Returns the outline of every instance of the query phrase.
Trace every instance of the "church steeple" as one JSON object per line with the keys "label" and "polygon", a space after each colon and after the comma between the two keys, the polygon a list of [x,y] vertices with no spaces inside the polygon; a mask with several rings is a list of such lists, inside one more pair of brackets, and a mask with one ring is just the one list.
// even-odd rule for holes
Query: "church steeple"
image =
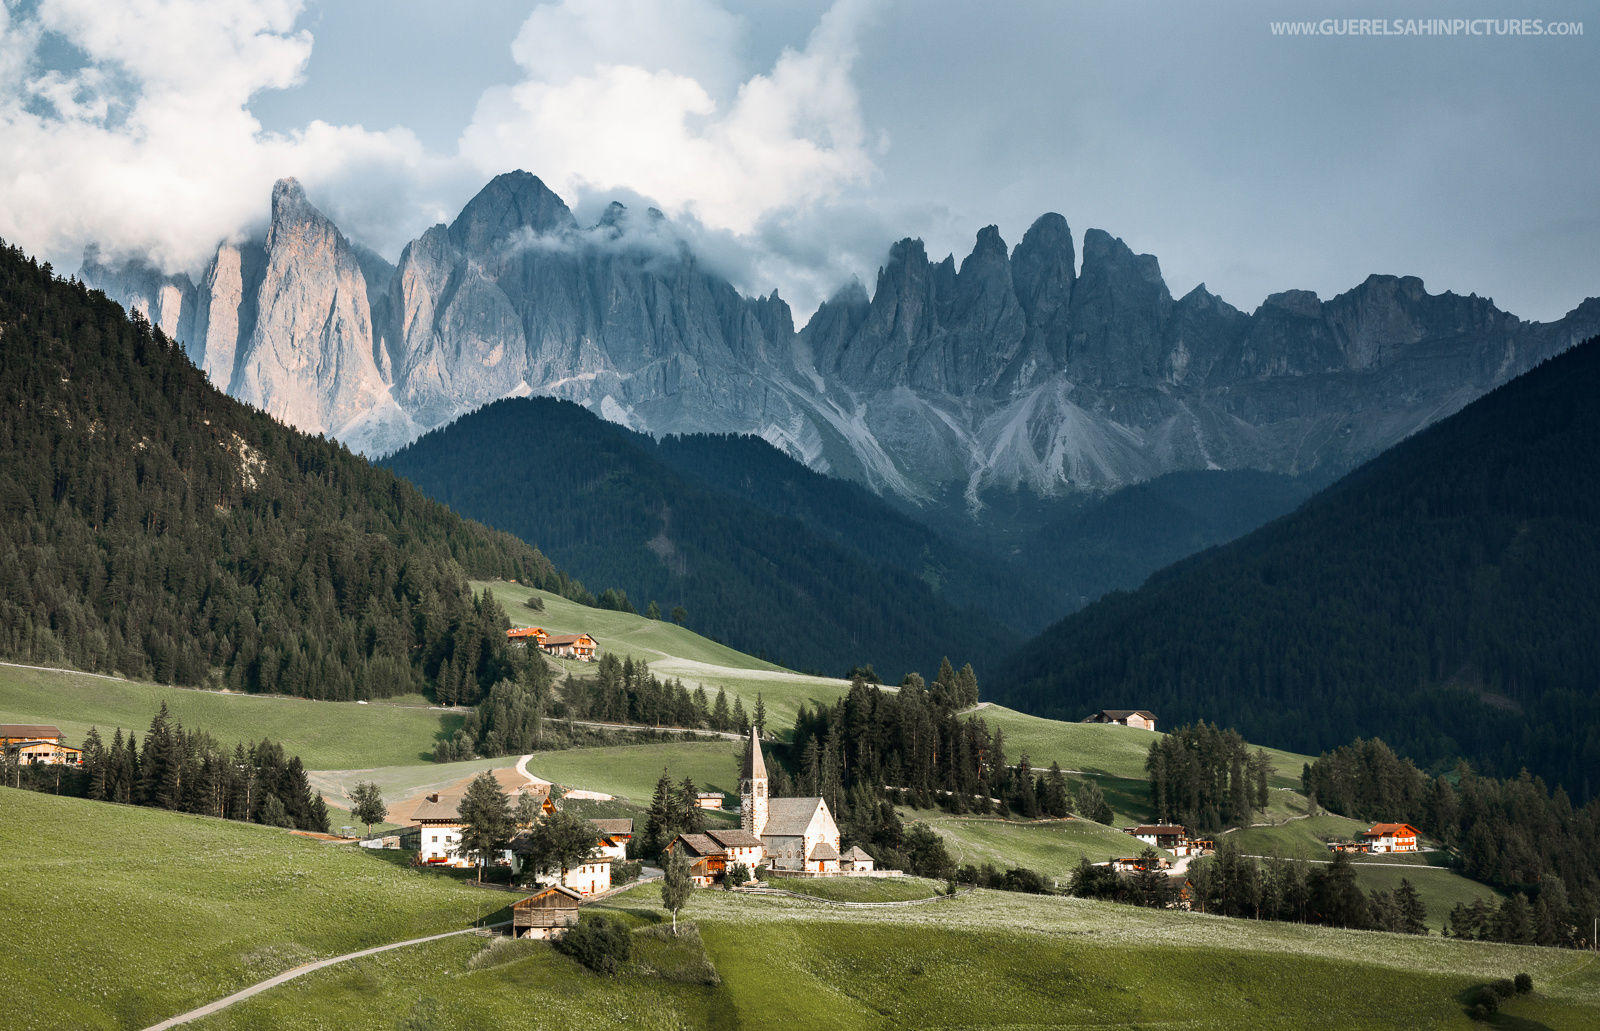
{"label": "church steeple", "polygon": [[768,818],[768,778],[757,730],[752,727],[749,748],[742,764],[740,785],[741,805],[741,823],[743,828],[759,837],[765,828]]}

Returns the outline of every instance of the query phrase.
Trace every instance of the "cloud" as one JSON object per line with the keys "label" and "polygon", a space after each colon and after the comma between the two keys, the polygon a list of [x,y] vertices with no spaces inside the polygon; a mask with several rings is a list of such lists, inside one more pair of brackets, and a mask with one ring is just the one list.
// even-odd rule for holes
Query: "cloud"
{"label": "cloud", "polygon": [[[285,88],[299,81],[311,51],[311,36],[295,29],[301,0],[137,0],[111,5],[92,0],[43,0],[30,17],[0,12],[0,188],[0,235],[63,261],[94,241],[110,257],[142,255],[167,271],[197,270],[221,240],[262,219],[272,181],[295,174],[313,188],[346,185],[353,177],[412,178],[430,163],[414,135],[403,129],[378,133],[316,121],[290,133],[266,133],[246,105],[261,90]],[[39,49],[46,39],[75,55],[77,68],[42,68]]]}
{"label": "cloud", "polygon": [[513,52],[527,77],[514,85],[487,90],[460,142],[461,154],[485,174],[516,167],[535,169],[557,192],[570,197],[625,188],[649,197],[673,216],[688,216],[713,229],[748,234],[772,214],[829,201],[875,177],[877,144],[866,131],[851,71],[858,55],[858,37],[872,8],[863,0],[839,0],[825,13],[802,49],[784,49],[770,70],[744,79],[724,100],[730,70],[739,67],[737,20],[704,0],[668,0],[655,4],[624,0],[601,0],[599,13],[571,0],[535,9],[519,34]]}

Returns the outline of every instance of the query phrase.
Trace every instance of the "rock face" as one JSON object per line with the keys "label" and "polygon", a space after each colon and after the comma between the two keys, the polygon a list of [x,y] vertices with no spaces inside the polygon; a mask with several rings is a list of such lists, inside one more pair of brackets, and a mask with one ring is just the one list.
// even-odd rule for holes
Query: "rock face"
{"label": "rock face", "polygon": [[1046,213],[1013,248],[987,226],[964,261],[930,259],[918,239],[894,243],[871,294],[854,282],[822,306],[799,333],[779,296],[747,298],[701,264],[659,213],[612,206],[594,226],[580,226],[566,205],[535,176],[519,171],[494,178],[449,226],[436,225],[406,247],[396,268],[344,238],[289,179],[274,187],[271,225],[263,241],[221,246],[198,286],[136,266],[108,267],[88,255],[82,278],[142,311],[185,345],[216,383],[302,428],[333,433],[357,449],[379,455],[498,397],[536,393],[575,400],[616,422],[653,433],[755,432],[813,467],[919,503],[961,494],[976,508],[989,490],[1102,491],[1181,469],[1249,468],[1288,473],[1342,471],[1600,329],[1600,301],[1587,302],[1556,323],[1528,324],[1475,296],[1429,295],[1415,277],[1376,276],[1327,302],[1304,290],[1275,294],[1249,315],[1199,287],[1175,301],[1156,261],[1097,228],[1083,234],[1081,268],[1066,220]]}

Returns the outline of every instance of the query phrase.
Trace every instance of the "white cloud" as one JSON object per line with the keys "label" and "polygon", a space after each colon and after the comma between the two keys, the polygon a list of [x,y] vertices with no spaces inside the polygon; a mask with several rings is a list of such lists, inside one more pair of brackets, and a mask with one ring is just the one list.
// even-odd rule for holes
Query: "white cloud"
{"label": "white cloud", "polygon": [[[0,16],[0,181],[0,235],[65,262],[95,241],[108,256],[143,255],[169,271],[198,269],[220,240],[263,218],[272,181],[293,174],[314,187],[339,183],[358,173],[381,176],[402,168],[414,173],[428,162],[417,139],[405,129],[379,133],[317,121],[289,134],[266,133],[245,105],[256,92],[292,86],[302,74],[313,43],[308,33],[294,30],[301,0],[137,0],[111,5],[92,0],[43,0],[32,17]],[[49,36],[80,53],[83,66],[70,70],[39,68],[38,47]]]}
{"label": "white cloud", "polygon": [[719,100],[720,80],[737,65],[735,22],[703,0],[672,0],[654,5],[605,0],[599,16],[572,0],[536,9],[519,34],[514,54],[528,76],[520,83],[487,91],[461,141],[461,154],[485,174],[516,167],[532,169],[566,197],[626,188],[649,197],[672,215],[690,215],[710,228],[749,234],[767,216],[829,200],[875,176],[875,147],[864,126],[851,71],[858,54],[857,39],[870,6],[863,0],[839,0],[823,17],[801,50],[785,49],[769,72],[746,78],[727,100]]}

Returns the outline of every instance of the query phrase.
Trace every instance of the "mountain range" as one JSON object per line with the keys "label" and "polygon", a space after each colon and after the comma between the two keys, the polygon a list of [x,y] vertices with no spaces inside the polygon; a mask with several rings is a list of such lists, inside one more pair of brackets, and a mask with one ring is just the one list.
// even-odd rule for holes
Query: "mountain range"
{"label": "mountain range", "polygon": [[967,258],[931,260],[918,239],[894,243],[870,293],[857,282],[844,287],[797,331],[788,305],[775,294],[747,298],[699,259],[662,214],[614,205],[587,227],[536,177],[520,170],[495,177],[449,225],[435,225],[405,247],[396,266],[343,235],[291,179],[276,184],[264,235],[222,245],[198,281],[88,254],[79,278],[142,313],[183,345],[218,387],[304,430],[329,434],[370,455],[383,455],[473,409],[506,396],[545,395],[576,401],[611,421],[656,436],[696,432],[756,434],[808,465],[924,510],[972,512],[1010,491],[1050,497],[1104,492],[1179,471],[1244,469],[1331,478],[1600,329],[1600,299],[1586,301],[1556,323],[1526,323],[1477,295],[1429,294],[1415,277],[1375,276],[1326,302],[1302,289],[1275,294],[1247,314],[1200,287],[1173,299],[1155,260],[1098,228],[1083,233],[1081,263],[1065,218],[1046,213],[1010,249],[993,226],[981,230]]}
{"label": "mountain range", "polygon": [[1171,725],[1205,719],[1312,754],[1360,735],[1377,735],[1418,762],[1448,765],[1461,755],[1496,775],[1513,776],[1525,768],[1588,798],[1600,783],[1600,648],[1594,633],[1600,610],[1594,571],[1600,559],[1600,338],[1554,358],[1376,458],[1273,523],[1160,571],[1133,593],[1116,592],[1058,623],[1004,661],[987,683],[995,699],[1044,715],[1072,718],[1105,706],[1151,708]]}

